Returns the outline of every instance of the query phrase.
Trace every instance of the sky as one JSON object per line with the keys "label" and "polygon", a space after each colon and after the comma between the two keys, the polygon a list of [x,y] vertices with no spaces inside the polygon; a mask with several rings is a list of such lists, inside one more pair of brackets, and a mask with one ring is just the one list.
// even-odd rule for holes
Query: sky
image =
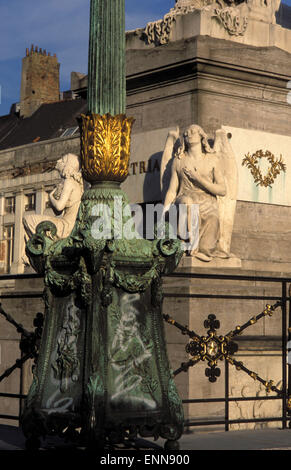
{"label": "sky", "polygon": [[[20,91],[22,59],[25,55],[26,48],[30,48],[34,44],[52,54],[56,53],[60,64],[60,86],[62,91],[70,89],[70,75],[72,71],[87,73],[88,61],[89,18],[90,0],[0,0],[0,83],[1,91],[0,116],[8,113],[12,104],[18,102],[20,98]],[[126,29],[129,30],[145,26],[147,22],[161,18],[175,5],[175,0],[125,0],[126,10]],[[291,0],[284,0],[284,3],[291,4]]]}

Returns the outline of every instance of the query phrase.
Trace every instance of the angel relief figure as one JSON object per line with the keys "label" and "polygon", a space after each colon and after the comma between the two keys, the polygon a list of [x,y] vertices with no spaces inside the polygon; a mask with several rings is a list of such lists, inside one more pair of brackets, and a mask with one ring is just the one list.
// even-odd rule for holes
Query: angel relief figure
{"label": "angel relief figure", "polygon": [[[74,226],[83,190],[83,182],[80,159],[76,154],[66,154],[56,162],[55,169],[60,173],[61,181],[49,195],[49,198],[53,209],[58,215],[53,216],[36,214],[25,214],[23,217],[23,223],[27,235],[30,239],[35,232],[38,224],[44,221],[49,221],[53,222],[57,229],[56,235],[59,240],[69,236]],[[25,264],[30,264],[25,254],[22,259]]]}
{"label": "angel relief figure", "polygon": [[[209,145],[207,136],[201,127],[197,125],[191,125],[186,130],[183,136],[182,144],[174,151],[179,138],[179,128],[169,132],[162,158],[161,171],[161,189],[164,201],[165,212],[169,210],[172,204],[178,206],[179,220],[178,236],[182,227],[186,227],[188,240],[187,248],[188,254],[206,262],[214,258],[231,258],[230,249],[236,203],[238,180],[238,173],[234,154],[225,131],[217,130],[213,148]],[[186,211],[180,209],[186,206]],[[198,210],[192,211],[193,206]]]}

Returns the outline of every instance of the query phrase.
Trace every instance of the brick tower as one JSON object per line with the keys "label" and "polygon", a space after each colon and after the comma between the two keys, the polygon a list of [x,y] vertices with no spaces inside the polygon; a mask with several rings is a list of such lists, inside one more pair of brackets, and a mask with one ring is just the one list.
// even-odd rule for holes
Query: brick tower
{"label": "brick tower", "polygon": [[55,54],[52,56],[44,50],[37,48],[32,45],[31,49],[26,49],[26,57],[23,58],[22,65],[20,115],[25,118],[30,116],[38,109],[41,104],[45,103],[58,101],[60,96],[59,73],[60,65]]}

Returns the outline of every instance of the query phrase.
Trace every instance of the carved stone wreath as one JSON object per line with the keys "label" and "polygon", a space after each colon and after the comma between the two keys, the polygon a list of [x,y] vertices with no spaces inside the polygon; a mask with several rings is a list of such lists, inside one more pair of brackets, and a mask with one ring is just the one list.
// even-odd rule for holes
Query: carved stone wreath
{"label": "carved stone wreath", "polygon": [[[263,150],[259,150],[253,154],[248,153],[243,159],[242,166],[245,166],[250,169],[252,175],[257,186],[271,187],[274,182],[276,178],[281,172],[281,171],[286,172],[286,164],[284,163],[281,154],[279,159],[276,159],[274,155],[269,151],[263,152]],[[270,166],[265,176],[264,177],[258,165],[260,158],[266,158],[270,164]]]}

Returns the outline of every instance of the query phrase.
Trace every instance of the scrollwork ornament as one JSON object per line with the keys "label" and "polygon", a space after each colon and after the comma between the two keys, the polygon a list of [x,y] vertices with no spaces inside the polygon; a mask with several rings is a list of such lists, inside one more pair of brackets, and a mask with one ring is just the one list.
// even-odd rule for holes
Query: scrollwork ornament
{"label": "scrollwork ornament", "polygon": [[158,244],[159,246],[160,252],[161,250],[162,255],[167,256],[171,256],[173,255],[179,250],[180,246],[180,242],[176,239],[168,239],[164,240],[159,240]]}
{"label": "scrollwork ornament", "polygon": [[149,270],[143,274],[137,275],[126,272],[116,269],[112,269],[112,276],[114,280],[114,284],[118,287],[120,287],[131,293],[138,292],[142,292],[146,290],[151,284],[154,279],[158,276],[158,272],[155,265]]}
{"label": "scrollwork ornament", "polygon": [[248,24],[248,17],[241,15],[235,8],[231,6],[232,7],[220,8],[214,8],[214,15],[217,19],[224,27],[228,33],[232,36],[243,36],[246,31]]}
{"label": "scrollwork ornament", "polygon": [[57,340],[57,356],[52,365],[55,376],[60,382],[60,389],[62,393],[66,392],[70,381],[76,382],[79,378],[80,372],[80,362],[78,357],[77,344],[78,336],[80,332],[80,318],[79,320],[80,311],[72,305],[69,305],[60,330]]}
{"label": "scrollwork ornament", "polygon": [[175,16],[165,16],[165,18],[161,20],[154,22],[148,23],[143,33],[142,37],[147,44],[153,44],[157,46],[167,44],[169,41],[170,36],[173,24],[175,20]]}
{"label": "scrollwork ornament", "polygon": [[36,233],[29,239],[26,245],[26,253],[29,259],[32,266],[39,274],[43,274],[45,269],[45,259],[52,244],[54,243],[57,231],[56,226],[52,222],[48,221],[44,221],[37,225],[36,229]]}

